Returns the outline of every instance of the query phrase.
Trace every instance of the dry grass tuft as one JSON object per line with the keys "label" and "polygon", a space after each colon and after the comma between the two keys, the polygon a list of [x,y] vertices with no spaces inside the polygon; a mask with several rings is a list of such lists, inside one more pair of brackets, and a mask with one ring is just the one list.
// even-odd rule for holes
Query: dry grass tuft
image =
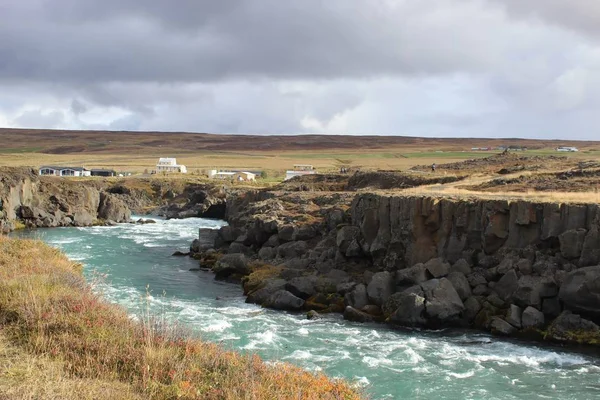
{"label": "dry grass tuft", "polygon": [[257,356],[226,351],[217,345],[187,338],[176,328],[147,316],[139,323],[133,322],[121,307],[106,303],[91,291],[81,278],[81,266],[68,260],[62,253],[37,241],[7,239],[0,237],[0,394],[16,399],[104,398],[112,399],[358,399],[362,396],[345,382],[328,378],[321,374],[313,374],[287,364],[268,365]]}

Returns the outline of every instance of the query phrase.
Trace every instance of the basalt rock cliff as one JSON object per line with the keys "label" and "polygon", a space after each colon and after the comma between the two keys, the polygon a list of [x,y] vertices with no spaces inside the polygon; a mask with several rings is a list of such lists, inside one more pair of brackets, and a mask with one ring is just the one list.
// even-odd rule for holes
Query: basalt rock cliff
{"label": "basalt rock cliff", "polygon": [[453,326],[481,328],[503,335],[525,335],[563,342],[600,343],[600,207],[596,204],[565,204],[522,201],[440,198],[362,193],[278,193],[266,191],[252,191],[230,195],[227,201],[228,226],[221,228],[208,245],[193,249],[203,265],[213,268],[220,279],[241,279],[249,301],[278,309],[344,313],[347,319],[362,321],[384,321],[394,325],[435,328]]}

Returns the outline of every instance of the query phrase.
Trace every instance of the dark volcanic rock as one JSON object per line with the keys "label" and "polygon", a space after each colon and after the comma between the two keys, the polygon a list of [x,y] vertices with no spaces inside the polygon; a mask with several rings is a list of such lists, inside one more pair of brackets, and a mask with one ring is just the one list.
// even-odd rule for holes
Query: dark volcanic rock
{"label": "dark volcanic rock", "polygon": [[295,296],[287,290],[279,290],[270,296],[267,300],[263,305],[270,308],[281,310],[287,310],[296,311],[301,309],[304,304],[304,300]]}
{"label": "dark volcanic rock", "polygon": [[425,298],[413,293],[400,292],[393,295],[393,297],[388,300],[388,308],[396,308],[390,315],[390,322],[405,326],[423,326],[427,322],[423,315],[425,308]]}
{"label": "dark volcanic rock", "polygon": [[552,322],[547,331],[548,337],[556,341],[563,342],[583,343],[596,344],[600,343],[600,327],[589,320],[583,319],[580,315],[574,314],[570,311],[564,311]]}
{"label": "dark volcanic rock", "polygon": [[563,284],[560,289],[559,297],[567,309],[596,317],[600,317],[600,265],[593,267],[587,267],[579,269],[567,274]]}
{"label": "dark volcanic rock", "polygon": [[249,273],[248,262],[246,258],[243,254],[228,254],[223,256],[218,260],[213,268],[213,271],[216,275],[216,279],[223,279],[228,277],[234,274],[245,275]]}
{"label": "dark volcanic rock", "polygon": [[356,309],[350,306],[347,306],[344,311],[343,315],[345,319],[351,321],[364,323],[365,322],[370,322],[374,321],[373,316],[365,312]]}
{"label": "dark volcanic rock", "polygon": [[369,299],[372,303],[377,305],[382,306],[392,294],[395,286],[394,279],[391,273],[386,271],[387,272],[379,272],[375,274],[370,282],[367,287],[367,292]]}
{"label": "dark volcanic rock", "polygon": [[464,306],[458,294],[448,279],[443,278],[441,279],[433,279],[422,284],[421,285],[423,289],[426,301],[425,305],[427,317],[440,321],[447,321],[455,319],[459,317],[460,313],[464,310]]}

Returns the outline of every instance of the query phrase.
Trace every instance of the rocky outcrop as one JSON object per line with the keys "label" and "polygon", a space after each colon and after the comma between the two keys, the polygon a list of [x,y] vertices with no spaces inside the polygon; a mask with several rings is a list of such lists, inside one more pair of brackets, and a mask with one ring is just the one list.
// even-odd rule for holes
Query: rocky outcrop
{"label": "rocky outcrop", "polygon": [[43,178],[36,175],[34,171],[28,171],[16,169],[1,169],[0,174],[0,228],[4,232],[8,232],[20,224],[30,227],[87,226],[97,223],[99,219],[115,222],[124,222],[129,220],[130,212],[127,206],[119,199],[109,193],[105,193],[102,183],[93,181],[82,182],[63,179]]}
{"label": "rocky outcrop", "polygon": [[451,326],[474,327],[505,335],[531,335],[546,336],[544,332],[566,311],[571,311],[596,324],[600,322],[600,289],[599,244],[600,215],[599,206],[594,204],[562,204],[499,200],[461,200],[403,196],[390,196],[361,193],[352,198],[338,194],[283,193],[266,191],[251,191],[233,194],[227,200],[227,217],[230,225],[220,230],[214,244],[216,250],[226,253],[244,248],[248,258],[278,269],[278,273],[265,279],[264,288],[277,288],[268,295],[253,295],[251,300],[269,307],[269,298],[278,290],[284,290],[304,301],[302,308],[307,310],[343,312],[346,318],[359,321],[384,320],[396,325],[440,328]]}

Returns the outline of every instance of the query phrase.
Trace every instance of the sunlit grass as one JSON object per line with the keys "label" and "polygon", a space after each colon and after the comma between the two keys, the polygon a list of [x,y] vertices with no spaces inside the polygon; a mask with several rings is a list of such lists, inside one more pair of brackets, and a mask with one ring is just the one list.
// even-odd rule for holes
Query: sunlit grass
{"label": "sunlit grass", "polygon": [[184,331],[157,317],[146,314],[136,323],[120,307],[107,303],[94,293],[81,276],[81,265],[71,262],[60,252],[38,241],[10,239],[0,235],[0,393],[11,393],[11,399],[99,398],[106,399],[335,399],[358,399],[361,395],[344,381],[334,380],[285,363],[267,364],[255,355],[226,351],[218,345],[188,338]]}

